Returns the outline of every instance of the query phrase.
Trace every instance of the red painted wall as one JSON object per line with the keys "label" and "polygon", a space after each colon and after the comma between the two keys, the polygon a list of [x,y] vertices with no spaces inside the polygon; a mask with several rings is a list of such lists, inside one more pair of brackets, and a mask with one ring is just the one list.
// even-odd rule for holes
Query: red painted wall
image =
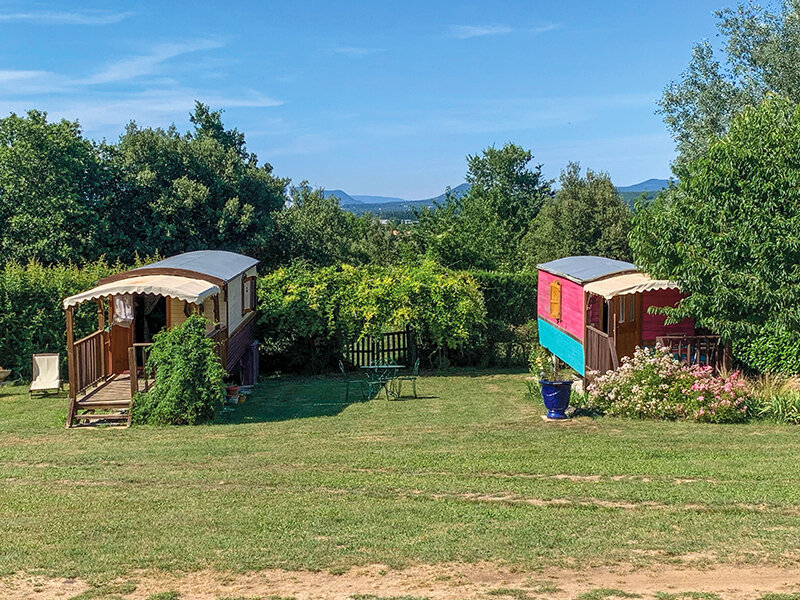
{"label": "red painted wall", "polygon": [[647,343],[654,343],[656,337],[663,335],[694,335],[695,330],[693,321],[688,319],[673,325],[664,325],[665,317],[661,315],[647,313],[650,306],[664,307],[669,306],[675,306],[685,296],[675,289],[649,291],[643,294],[642,305],[642,342]]}
{"label": "red painted wall", "polygon": [[[584,294],[582,286],[571,281],[540,270],[538,274],[538,297],[537,308],[538,316],[557,326],[582,342],[584,338],[584,309],[583,300]],[[562,286],[562,317],[559,321],[552,319],[549,314],[549,301],[550,285],[551,281],[559,281]]]}

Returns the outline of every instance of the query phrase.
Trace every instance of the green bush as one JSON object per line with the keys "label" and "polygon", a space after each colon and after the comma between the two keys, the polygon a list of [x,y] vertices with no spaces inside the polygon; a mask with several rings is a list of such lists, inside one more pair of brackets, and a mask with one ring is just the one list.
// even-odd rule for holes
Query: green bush
{"label": "green bush", "polygon": [[180,326],[165,330],[156,335],[147,360],[147,371],[154,376],[154,385],[148,392],[137,394],[132,405],[132,421],[137,424],[176,425],[192,425],[211,420],[222,403],[224,395],[224,371],[212,340],[206,336],[206,318],[193,314]]}
{"label": "green bush", "polygon": [[418,335],[421,346],[436,349],[457,348],[469,339],[470,333],[485,322],[483,298],[474,279],[467,273],[449,270],[430,261],[425,261],[417,266],[396,265],[388,267],[356,267],[345,265],[334,267],[312,268],[302,263],[280,269],[262,277],[259,284],[259,337],[271,367],[294,370],[309,369],[317,372],[335,363],[346,345],[363,337],[411,327]]}
{"label": "green bush", "polygon": [[524,365],[530,352],[538,343],[537,310],[537,274],[530,272],[505,273],[489,271],[473,271],[469,273],[476,279],[483,296],[486,309],[486,326],[472,331],[469,344],[465,344],[454,359],[458,363],[482,366],[499,365]]}
{"label": "green bush", "polygon": [[537,289],[538,275],[534,272],[524,272],[506,273],[487,271],[472,271],[471,275],[475,278],[484,297],[487,321],[495,321],[514,326],[520,326],[537,317]]}
{"label": "green bush", "polygon": [[[59,352],[66,363],[66,328],[62,299],[93,287],[99,279],[124,268],[120,265],[112,266],[101,260],[80,267],[73,264],[46,266],[33,262],[24,265],[10,261],[0,268],[0,365],[13,370],[14,376],[31,377],[31,357],[33,353]],[[79,306],[75,316],[75,333],[77,338],[92,332],[97,326],[97,305],[92,302]]]}
{"label": "green bush", "polygon": [[797,333],[772,327],[765,328],[753,335],[734,339],[732,346],[732,351],[734,358],[749,370],[762,373],[800,374],[800,337]]}
{"label": "green bush", "polygon": [[759,417],[781,423],[800,424],[800,379],[793,377],[787,377],[781,374],[767,373],[753,381],[753,394],[758,403],[753,407]]}

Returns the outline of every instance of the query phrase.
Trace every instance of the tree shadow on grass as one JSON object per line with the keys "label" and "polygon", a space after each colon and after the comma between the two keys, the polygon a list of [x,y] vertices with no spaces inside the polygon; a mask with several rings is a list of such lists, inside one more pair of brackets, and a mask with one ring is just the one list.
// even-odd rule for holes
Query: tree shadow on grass
{"label": "tree shadow on grass", "polygon": [[439,370],[435,369],[420,371],[420,375],[427,378],[438,377],[454,377],[452,376],[475,378],[502,375],[524,375],[529,374],[529,370],[521,366],[516,367],[488,367],[484,368],[476,367],[453,367]]}
{"label": "tree shadow on grass", "polygon": [[[228,406],[216,416],[215,422],[221,424],[272,422],[318,417],[335,416],[342,412],[349,406],[366,402],[387,402],[383,389],[368,399],[363,397],[360,385],[351,383],[348,396],[346,393],[346,386],[342,379],[336,376],[288,377],[267,378],[255,386],[245,402],[234,406]],[[417,401],[436,397],[420,395],[417,399],[412,396],[404,397],[391,402]]]}
{"label": "tree shadow on grass", "polygon": [[337,415],[349,406],[363,401],[360,389],[351,383],[349,397],[346,398],[346,387],[343,381],[334,377],[281,377],[268,379],[254,386],[251,393],[243,403],[225,408],[217,417],[216,421],[220,423],[237,423],[270,422],[305,418]]}

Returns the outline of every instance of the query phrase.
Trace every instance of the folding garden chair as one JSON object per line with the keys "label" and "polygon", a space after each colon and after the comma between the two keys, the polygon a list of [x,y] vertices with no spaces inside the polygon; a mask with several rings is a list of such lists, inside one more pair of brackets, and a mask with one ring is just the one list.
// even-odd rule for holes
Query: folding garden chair
{"label": "folding garden chair", "polygon": [[45,353],[32,355],[32,381],[29,388],[29,393],[31,396],[35,393],[43,393],[51,391],[59,392],[61,388],[60,367],[60,355],[57,353]]}

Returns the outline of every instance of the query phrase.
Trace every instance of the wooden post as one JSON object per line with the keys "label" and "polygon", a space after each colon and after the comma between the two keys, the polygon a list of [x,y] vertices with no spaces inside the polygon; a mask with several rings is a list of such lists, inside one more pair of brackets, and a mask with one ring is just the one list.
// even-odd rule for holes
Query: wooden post
{"label": "wooden post", "polygon": [[584,321],[583,325],[584,337],[584,378],[583,376],[584,389],[586,389],[587,383],[586,373],[590,370],[588,362],[589,352],[588,344],[589,340],[588,327],[590,324],[590,316],[591,312],[590,308],[591,304],[591,296],[584,291],[583,295],[584,299]]}
{"label": "wooden post", "polygon": [[214,318],[215,324],[220,324],[220,316],[219,297],[218,295],[214,295],[213,300]]}
{"label": "wooden post", "polygon": [[69,403],[67,421],[66,425],[68,428],[72,426],[75,409],[76,395],[77,388],[76,385],[77,381],[74,351],[74,336],[73,307],[71,306],[66,308],[66,337],[68,368],[69,392]]}
{"label": "wooden post", "polygon": [[128,348],[128,355],[130,379],[131,397],[132,399],[138,390],[138,378],[136,354],[136,348],[132,346]]}
{"label": "wooden post", "polygon": [[[97,373],[104,379],[106,375],[105,364],[105,354],[104,333],[101,333],[99,339],[95,343],[97,346],[97,354],[96,358],[97,368]],[[98,331],[103,332],[105,325],[105,311],[102,297],[97,299],[98,315]]]}

